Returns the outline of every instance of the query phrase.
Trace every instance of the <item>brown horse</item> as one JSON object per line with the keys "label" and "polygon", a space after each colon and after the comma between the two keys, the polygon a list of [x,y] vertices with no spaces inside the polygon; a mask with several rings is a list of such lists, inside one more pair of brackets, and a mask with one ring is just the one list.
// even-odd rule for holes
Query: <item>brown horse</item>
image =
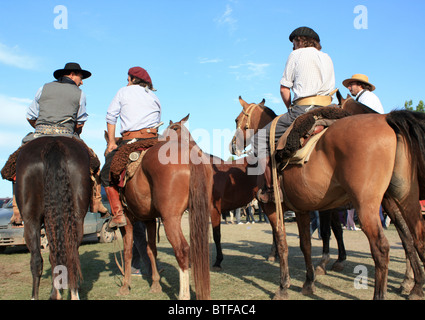
{"label": "brown horse", "polygon": [[[209,254],[208,232],[209,222],[209,214],[211,203],[212,175],[211,166],[205,165],[203,160],[205,156],[196,144],[190,144],[185,141],[164,140],[148,149],[134,175],[127,183],[122,191],[122,197],[126,205],[125,209],[128,225],[120,229],[123,235],[124,248],[125,272],[123,284],[120,290],[120,294],[128,294],[130,288],[131,266],[133,239],[133,228],[132,223],[137,220],[143,221],[146,225],[148,236],[148,246],[147,251],[152,265],[152,279],[151,292],[161,291],[160,278],[156,263],[156,230],[155,219],[161,217],[167,237],[173,247],[179,267],[180,281],[180,288],[179,299],[190,299],[189,278],[189,263],[191,266],[194,278],[196,295],[197,299],[210,299]],[[190,248],[182,232],[181,225],[182,214],[189,207],[190,235]]]}
{"label": "brown horse", "polygon": [[78,286],[81,275],[78,249],[83,236],[83,220],[88,210],[91,193],[90,166],[90,157],[86,148],[74,138],[62,137],[41,137],[27,143],[22,148],[19,154],[16,165],[16,200],[25,224],[24,236],[31,255],[31,270],[33,278],[32,299],[39,299],[39,286],[43,268],[43,261],[40,251],[40,233],[43,222],[46,231],[50,250],[49,257],[52,269],[52,288],[51,299],[61,299],[60,289],[69,288],[73,299],[78,299]]}
{"label": "brown horse", "polygon": [[[236,209],[246,205],[254,199],[258,191],[257,176],[248,174],[248,169],[250,165],[246,157],[235,161],[224,161],[218,157],[210,155],[210,161],[213,171],[213,187],[212,198],[211,221],[213,233],[213,237],[216,248],[216,260],[213,266],[214,271],[218,271],[222,270],[221,263],[223,260],[223,256],[221,244],[221,216],[222,212]],[[174,123],[170,121],[168,129],[177,132],[176,139],[181,139],[181,135],[192,141],[190,134],[184,124],[189,119],[189,115],[179,121]],[[266,212],[274,212],[274,205],[268,206],[261,203],[262,209]]]}
{"label": "brown horse", "polygon": [[[289,165],[281,173],[281,187],[283,191],[285,208],[295,210],[300,236],[300,245],[304,255],[307,271],[307,276],[302,291],[307,294],[314,291],[315,274],[311,258],[311,245],[308,212],[314,210],[326,210],[339,207],[351,202],[357,211],[364,232],[369,240],[372,256],[375,263],[375,299],[384,299],[386,294],[389,255],[389,245],[383,231],[378,212],[383,198],[385,209],[395,221],[404,246],[410,248],[406,252],[415,271],[415,286],[410,293],[411,298],[422,297],[423,271],[419,270],[417,260],[412,249],[414,245],[421,259],[425,264],[424,249],[424,233],[425,227],[420,215],[419,196],[423,197],[425,188],[419,187],[418,179],[424,179],[425,149],[425,142],[423,138],[425,134],[424,115],[415,113],[406,113],[398,111],[387,115],[365,114],[348,117],[338,120],[323,134],[311,154],[309,161],[303,165]],[[281,282],[275,298],[286,298],[289,285],[287,254],[284,225],[276,225],[279,248],[283,248],[285,258],[281,263]],[[264,116],[263,108],[258,108],[251,104],[250,108],[259,113],[255,117],[253,110],[249,116],[252,128],[258,129]],[[243,137],[244,145],[252,132],[248,133],[238,124],[237,136]],[[245,108],[236,120],[247,118],[248,112]],[[408,133],[415,132],[414,138]]]}

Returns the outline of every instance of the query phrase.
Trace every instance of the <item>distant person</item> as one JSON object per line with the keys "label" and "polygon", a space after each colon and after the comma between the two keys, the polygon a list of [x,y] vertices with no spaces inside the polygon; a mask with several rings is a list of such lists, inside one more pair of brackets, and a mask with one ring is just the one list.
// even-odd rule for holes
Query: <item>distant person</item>
{"label": "distant person", "polygon": [[343,81],[343,85],[348,88],[351,94],[355,100],[367,106],[372,109],[378,113],[383,114],[384,110],[379,98],[371,91],[375,91],[375,86],[369,82],[368,76],[361,74],[355,74],[350,78]]}

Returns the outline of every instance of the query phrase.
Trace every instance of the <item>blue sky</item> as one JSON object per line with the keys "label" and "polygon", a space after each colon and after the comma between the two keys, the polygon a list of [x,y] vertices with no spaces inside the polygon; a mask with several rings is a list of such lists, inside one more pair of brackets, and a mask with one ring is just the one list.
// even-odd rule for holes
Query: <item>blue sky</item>
{"label": "blue sky", "polygon": [[[287,37],[297,26],[311,26],[320,35],[323,51],[330,55],[334,63],[337,84],[344,96],[350,92],[340,83],[355,73],[366,73],[374,85],[386,112],[403,107],[405,101],[412,99],[415,106],[421,100],[425,100],[425,39],[423,23],[425,1],[351,1],[221,0],[159,0],[153,1],[39,0],[0,1],[0,165],[4,164],[11,153],[19,147],[22,138],[32,129],[25,119],[26,109],[40,86],[53,80],[52,73],[72,60],[93,73],[81,88],[86,94],[89,117],[82,136],[88,145],[94,149],[103,163],[105,115],[110,102],[118,89],[126,85],[127,70],[134,66],[142,66],[149,72],[162,105],[162,119],[166,125],[172,120],[177,121],[190,113],[189,128],[204,150],[226,159],[229,155],[227,147],[235,128],[234,119],[241,109],[238,100],[239,95],[249,102],[260,102],[264,97],[267,105],[279,114],[286,111],[279,93],[279,83],[288,56],[293,48]],[[11,182],[0,181],[0,197],[11,195]],[[61,4],[66,11],[54,10]]]}

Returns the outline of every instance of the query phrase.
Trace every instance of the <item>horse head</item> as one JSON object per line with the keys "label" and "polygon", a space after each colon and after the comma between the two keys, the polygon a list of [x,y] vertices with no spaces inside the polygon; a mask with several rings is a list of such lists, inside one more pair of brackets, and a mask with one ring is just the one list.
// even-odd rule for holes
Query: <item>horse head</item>
{"label": "horse head", "polygon": [[169,126],[165,129],[162,135],[167,140],[179,140],[181,139],[185,141],[193,141],[193,139],[189,131],[185,125],[189,118],[190,114],[188,114],[188,115],[177,122],[173,122],[170,120]]}
{"label": "horse head", "polygon": [[252,103],[248,103],[239,96],[239,101],[243,109],[242,110],[235,120],[236,124],[236,131],[234,137],[233,137],[229,147],[230,148],[230,152],[234,155],[240,156],[245,148],[249,144],[252,137],[258,130],[266,125],[276,117],[276,114],[270,109],[265,106],[265,98],[259,104]]}

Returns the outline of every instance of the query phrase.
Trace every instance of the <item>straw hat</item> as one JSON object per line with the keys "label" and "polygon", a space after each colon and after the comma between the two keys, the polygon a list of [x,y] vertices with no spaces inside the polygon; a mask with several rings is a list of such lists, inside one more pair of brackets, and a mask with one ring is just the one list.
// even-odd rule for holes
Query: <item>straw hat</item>
{"label": "straw hat", "polygon": [[355,74],[349,79],[344,80],[342,83],[344,86],[348,88],[348,84],[351,82],[355,81],[364,83],[369,85],[372,87],[371,91],[373,91],[376,89],[374,85],[370,83],[368,78],[366,75],[360,74]]}

